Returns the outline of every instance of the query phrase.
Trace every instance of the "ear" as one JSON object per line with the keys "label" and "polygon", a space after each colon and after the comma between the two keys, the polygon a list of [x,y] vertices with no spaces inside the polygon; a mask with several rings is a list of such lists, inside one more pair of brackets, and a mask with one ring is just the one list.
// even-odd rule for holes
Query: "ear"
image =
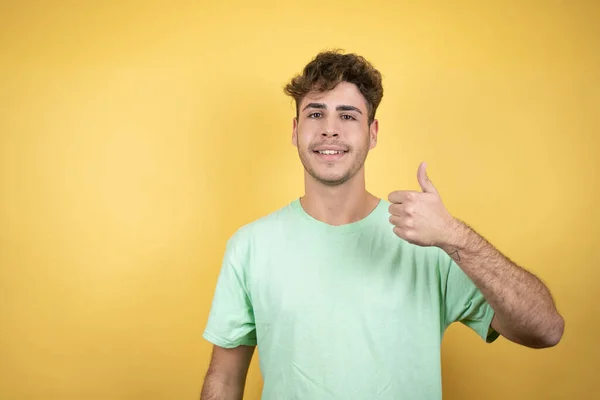
{"label": "ear", "polygon": [[377,142],[378,133],[379,127],[378,120],[375,119],[371,124],[369,128],[370,144],[370,149],[372,149],[376,146]]}
{"label": "ear", "polygon": [[298,145],[298,138],[297,138],[298,122],[296,116],[293,120],[293,128],[292,139],[292,143],[296,148]]}

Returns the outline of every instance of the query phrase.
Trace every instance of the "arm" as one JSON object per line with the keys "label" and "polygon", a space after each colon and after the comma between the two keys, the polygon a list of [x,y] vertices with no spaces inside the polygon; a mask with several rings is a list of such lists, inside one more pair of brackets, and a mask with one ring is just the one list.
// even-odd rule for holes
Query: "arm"
{"label": "arm", "polygon": [[495,312],[492,322],[492,328],[511,341],[533,348],[541,348],[554,346],[560,341],[564,328],[564,320],[558,312],[548,288],[534,275],[510,260],[485,239],[463,222],[453,218],[448,226],[447,234],[439,246],[460,266],[482,293]]}
{"label": "arm", "polygon": [[201,394],[200,400],[241,400],[243,396],[248,369],[254,352],[255,346],[242,346],[230,349],[214,346],[208,370],[204,382]]}
{"label": "arm", "polygon": [[446,209],[437,190],[427,176],[424,162],[419,167],[417,176],[422,192],[410,191],[396,191],[389,194],[390,206],[390,221],[394,226],[393,231],[400,237],[414,244],[422,246],[437,246],[450,255],[481,292],[494,311],[492,328],[511,341],[533,348],[541,348],[554,346],[560,341],[564,328],[564,320],[557,311],[550,293],[546,286],[536,277],[510,260],[496,249],[486,240],[464,223],[453,217]]}

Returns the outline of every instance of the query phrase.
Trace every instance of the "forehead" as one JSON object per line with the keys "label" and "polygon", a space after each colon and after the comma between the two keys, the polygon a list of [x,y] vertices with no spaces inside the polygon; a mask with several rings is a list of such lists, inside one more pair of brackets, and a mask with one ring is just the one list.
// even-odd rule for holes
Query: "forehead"
{"label": "forehead", "polygon": [[301,110],[306,104],[315,102],[322,103],[333,109],[339,105],[350,105],[358,108],[365,112],[367,111],[367,104],[366,100],[355,84],[347,82],[342,82],[333,89],[325,92],[309,92],[302,100],[300,106]]}

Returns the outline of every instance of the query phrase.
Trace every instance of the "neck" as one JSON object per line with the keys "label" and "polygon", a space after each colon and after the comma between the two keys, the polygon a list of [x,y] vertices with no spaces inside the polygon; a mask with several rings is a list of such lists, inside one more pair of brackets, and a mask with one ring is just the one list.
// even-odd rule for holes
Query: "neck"
{"label": "neck", "polygon": [[365,187],[364,175],[360,173],[351,179],[343,184],[336,186],[327,186],[315,180],[310,176],[305,177],[305,195],[299,199],[305,211],[314,218],[328,224],[336,226],[352,223],[362,219],[372,212],[379,202],[378,198],[367,191]]}

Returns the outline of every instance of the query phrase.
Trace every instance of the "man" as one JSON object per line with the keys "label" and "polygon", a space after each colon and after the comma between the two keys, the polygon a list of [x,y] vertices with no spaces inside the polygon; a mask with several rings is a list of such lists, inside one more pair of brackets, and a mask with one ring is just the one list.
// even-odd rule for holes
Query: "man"
{"label": "man", "polygon": [[421,191],[395,190],[385,201],[366,191],[364,165],[368,152],[377,144],[378,122],[374,117],[383,95],[380,73],[363,57],[337,52],[322,52],[284,89],[296,102],[292,139],[305,170],[305,195],[286,206],[239,229],[228,242],[204,337],[215,345],[201,395],[202,400],[241,399],[251,358],[257,345],[264,382],[263,400],[307,399],[441,399],[440,347],[444,330],[456,320],[473,329],[484,341],[493,342],[499,335],[527,347],[542,348],[557,345],[565,327],[548,290],[540,280],[508,259],[467,225],[450,215],[433,183],[428,178],[424,162],[418,167],[417,176]]}

